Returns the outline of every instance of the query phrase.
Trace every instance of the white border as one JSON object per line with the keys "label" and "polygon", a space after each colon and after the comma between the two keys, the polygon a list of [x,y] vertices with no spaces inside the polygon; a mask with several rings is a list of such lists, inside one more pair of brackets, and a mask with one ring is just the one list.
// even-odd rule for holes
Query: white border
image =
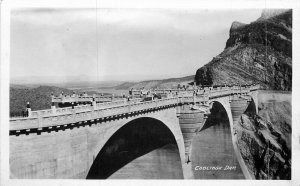
{"label": "white border", "polygon": [[1,165],[0,179],[1,185],[72,185],[72,186],[108,184],[109,185],[122,185],[143,184],[144,186],[157,184],[161,185],[166,184],[195,185],[218,185],[222,184],[222,186],[241,185],[245,186],[252,185],[300,185],[300,132],[300,110],[297,103],[300,103],[300,82],[300,73],[297,72],[300,68],[299,52],[300,46],[300,31],[299,27],[300,19],[300,0],[220,0],[139,0],[97,0],[98,8],[161,8],[184,9],[239,9],[243,8],[247,9],[256,8],[293,8],[293,70],[292,119],[292,181],[270,181],[254,180],[250,181],[222,180],[135,180],[92,180],[94,181],[81,180],[9,180],[9,138],[8,133],[9,129],[8,125],[9,115],[9,61],[10,57],[9,53],[10,45],[10,11],[11,7],[32,7],[75,8],[95,8],[96,0],[2,0],[1,7],[1,67],[1,71],[0,114],[1,119],[0,126],[1,136],[0,167]]}

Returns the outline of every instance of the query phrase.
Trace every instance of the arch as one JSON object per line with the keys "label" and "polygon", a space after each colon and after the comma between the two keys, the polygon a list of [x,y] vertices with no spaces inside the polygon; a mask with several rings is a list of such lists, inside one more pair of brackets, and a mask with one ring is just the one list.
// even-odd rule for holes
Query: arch
{"label": "arch", "polygon": [[[181,179],[183,176],[181,164],[181,157],[179,147],[174,133],[165,123],[160,120],[150,117],[139,117],[141,118],[136,118],[126,123],[117,130],[110,137],[98,153],[93,159],[93,162],[89,170],[86,179],[104,179],[108,178],[112,175],[117,171],[128,163],[158,148],[168,148],[177,153],[178,156],[174,157],[175,161],[173,165],[177,166],[181,172],[177,172],[176,176]],[[159,178],[159,176],[168,176],[168,174],[163,174],[154,178]]]}
{"label": "arch", "polygon": [[[247,178],[244,172],[246,167],[241,164],[242,158],[239,152],[234,135],[234,132],[232,114],[230,108],[229,99],[228,97],[226,98],[221,98],[213,100],[209,103],[212,105],[211,109],[211,113],[208,117],[203,126],[196,137],[193,142],[193,149],[195,149],[192,154],[192,160],[194,169],[194,173],[196,178],[210,179],[243,179]],[[206,167],[213,167],[212,170],[200,170],[199,166]]]}
{"label": "arch", "polygon": [[200,130],[199,130],[200,132],[212,126],[214,120],[221,120],[225,122],[229,122],[229,117],[224,105],[223,104],[223,103],[217,100],[210,102],[210,113],[209,117],[208,117]]}

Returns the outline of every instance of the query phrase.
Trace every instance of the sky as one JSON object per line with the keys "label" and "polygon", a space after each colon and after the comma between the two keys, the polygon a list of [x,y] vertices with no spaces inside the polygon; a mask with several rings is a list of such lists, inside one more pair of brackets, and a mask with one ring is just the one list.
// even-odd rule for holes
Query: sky
{"label": "sky", "polygon": [[66,8],[16,8],[11,11],[11,53],[10,74],[12,79],[34,77],[40,79],[52,77],[65,79],[72,78],[84,80],[112,81],[132,81],[178,77],[195,74],[197,69],[207,63],[224,49],[226,42],[229,37],[229,30],[232,22],[237,21],[245,23],[250,23],[260,17],[261,9],[208,10],[204,9],[121,9]]}

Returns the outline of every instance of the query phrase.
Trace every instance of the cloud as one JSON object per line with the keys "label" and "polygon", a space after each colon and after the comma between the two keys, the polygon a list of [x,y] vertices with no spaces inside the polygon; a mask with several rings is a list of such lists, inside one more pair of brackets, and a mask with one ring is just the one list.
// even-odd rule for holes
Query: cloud
{"label": "cloud", "polygon": [[73,76],[80,75],[108,77],[116,76],[117,77],[124,76],[138,79],[143,75],[150,77],[171,77],[175,74],[182,75],[194,74],[196,70],[222,51],[229,34],[231,23],[236,20],[248,23],[258,18],[261,10],[202,10],[150,9],[100,9],[96,10],[88,8],[82,9],[35,9],[17,9],[12,12],[11,21],[11,76]]}
{"label": "cloud", "polygon": [[92,22],[96,24],[96,9],[89,8],[79,9],[70,9],[62,8],[58,9],[52,8],[19,8],[17,9],[13,9],[11,15],[11,19],[13,23],[16,22],[30,24],[42,27],[45,25],[57,26],[61,26],[65,24],[84,21],[88,21]]}

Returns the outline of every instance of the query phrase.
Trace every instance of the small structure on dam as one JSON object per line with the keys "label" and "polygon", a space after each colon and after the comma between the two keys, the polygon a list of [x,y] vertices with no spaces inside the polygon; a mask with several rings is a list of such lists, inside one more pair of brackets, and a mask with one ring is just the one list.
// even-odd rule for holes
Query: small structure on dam
{"label": "small structure on dam", "polygon": [[189,163],[191,162],[190,158],[191,154],[191,145],[192,141],[196,134],[203,125],[208,116],[210,112],[209,106],[208,106],[204,104],[199,106],[194,104],[191,105],[187,104],[183,104],[177,107],[177,115],[179,119],[179,122],[182,133],[184,139],[185,149],[185,154],[186,162]]}
{"label": "small structure on dam", "polygon": [[[128,97],[123,97],[109,102],[103,101],[96,97],[86,95],[82,97],[74,95],[73,97],[62,96],[56,97],[52,96],[52,102],[64,104],[53,105],[49,110],[32,111],[28,107],[28,117],[10,119],[10,178],[60,178],[101,179],[109,178],[114,173],[133,160],[155,149],[170,144],[177,146],[184,178],[193,178],[192,165],[195,157],[191,157],[193,146],[193,140],[197,133],[218,134],[223,133],[227,135],[226,149],[230,149],[232,155],[226,158],[234,158],[239,171],[239,178],[251,179],[237,146],[235,134],[235,125],[250,102],[257,107],[257,96],[258,85],[249,86],[224,86],[187,89],[161,89],[143,91],[139,90],[140,94],[133,93]],[[228,128],[214,127],[220,133],[213,133],[209,132],[210,125],[207,120],[211,121],[211,117],[216,117],[215,108],[222,108],[222,113],[229,121]],[[211,161],[219,161],[225,158],[224,153],[215,154],[216,159]],[[222,138],[216,141],[211,141],[211,144],[216,146],[222,142]],[[228,174],[224,179],[236,178],[232,174]],[[90,104],[80,104],[85,102],[90,102]],[[70,103],[71,107],[64,107]],[[122,161],[119,157],[125,157]]]}

